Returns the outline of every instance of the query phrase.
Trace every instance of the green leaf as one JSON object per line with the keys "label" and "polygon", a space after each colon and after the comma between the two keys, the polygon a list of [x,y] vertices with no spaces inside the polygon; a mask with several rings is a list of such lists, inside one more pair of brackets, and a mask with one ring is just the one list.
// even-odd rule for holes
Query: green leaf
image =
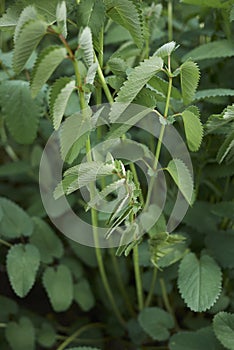
{"label": "green leaf", "polygon": [[122,187],[126,180],[124,179],[120,179],[118,180],[113,182],[107,186],[105,187],[99,192],[97,194],[88,204],[89,208],[94,207],[101,201],[110,194],[115,191],[121,187]]}
{"label": "green leaf", "polygon": [[[160,77],[159,76],[155,76],[148,82],[147,86],[149,85],[151,89],[152,87],[154,91],[155,91],[162,95],[164,101],[167,95],[168,87],[169,83]],[[178,89],[173,86],[172,85],[171,96],[172,98],[177,99],[181,99],[181,94]]]}
{"label": "green leaf", "polygon": [[230,13],[230,22],[234,21],[234,5],[233,3]]}
{"label": "green leaf", "polygon": [[40,255],[38,249],[34,246],[30,244],[22,245],[24,244],[16,244],[10,248],[7,255],[7,259],[6,263],[8,276],[12,287],[17,296],[22,297],[26,296],[33,286],[35,282],[37,270],[38,270],[40,262]]}
{"label": "green leaf", "polygon": [[87,279],[82,278],[79,282],[74,285],[74,299],[78,304],[82,310],[87,312],[88,311],[93,308],[95,304],[95,300],[89,283]]}
{"label": "green leaf", "polygon": [[230,350],[234,350],[234,336],[233,338],[234,330],[234,314],[232,314],[225,312],[220,312],[214,317],[213,322],[213,327],[215,334],[218,339],[225,347],[226,348]]}
{"label": "green leaf", "polygon": [[234,207],[234,201],[224,201],[217,203],[213,205],[212,209],[212,213],[221,217],[226,218],[233,219]]}
{"label": "green leaf", "polygon": [[229,6],[229,1],[225,0],[224,1],[222,0],[180,0],[184,3],[190,4],[192,5],[208,7],[219,8],[227,8],[225,7]]}
{"label": "green leaf", "polygon": [[[85,142],[87,138],[87,134],[89,133],[92,128],[91,127],[91,116],[90,111],[86,110],[82,112],[84,113],[76,113],[71,116],[65,120],[64,124],[62,126],[60,138],[61,150],[61,155],[63,160],[66,160],[64,159],[70,155],[68,154],[72,147],[76,147],[75,143],[80,141],[80,149]],[[85,137],[83,136],[86,135]]]}
{"label": "green leaf", "polygon": [[68,79],[70,78],[63,78],[63,77],[59,79],[54,83],[50,92],[50,112],[52,117],[54,128],[56,131],[58,129],[61,123],[64,114],[70,97],[75,87],[76,82],[73,80]]}
{"label": "green leaf", "polygon": [[26,317],[21,317],[18,323],[16,322],[12,322],[12,321],[8,323],[5,332],[6,338],[11,347],[12,350],[34,350],[35,348],[35,330],[33,325],[30,319]]}
{"label": "green leaf", "polygon": [[98,348],[88,347],[81,346],[82,347],[69,348],[64,349],[66,350],[102,350]]}
{"label": "green leaf", "polygon": [[94,60],[94,54],[92,40],[92,35],[91,31],[89,27],[85,27],[81,34],[79,38],[79,45],[82,50],[83,50],[84,54],[84,60],[87,66],[88,67],[89,67],[93,64]]}
{"label": "green leaf", "polygon": [[19,17],[17,24],[15,28],[14,37],[14,43],[16,43],[25,24],[31,20],[36,20],[38,19],[38,15],[36,10],[34,6],[33,5],[29,5],[22,11]]}
{"label": "green leaf", "polygon": [[53,258],[61,258],[63,254],[63,246],[61,241],[55,233],[46,222],[38,218],[33,218],[34,226],[34,230],[32,235],[30,238],[30,243],[36,246],[38,249],[40,253],[41,261],[45,263],[51,263],[53,262]]}
{"label": "green leaf", "polygon": [[225,139],[225,140],[219,150],[217,156],[217,160],[219,164],[223,162],[226,157],[227,159],[228,154],[233,151],[234,147],[234,131],[228,135],[227,136]]}
{"label": "green leaf", "polygon": [[166,167],[166,169],[169,173],[178,187],[181,192],[189,204],[193,203],[192,202],[193,192],[193,180],[191,175],[188,169],[184,163],[179,159],[174,159],[169,162],[167,169]]}
{"label": "green leaf", "polygon": [[182,59],[184,61],[190,58],[196,61],[201,61],[199,60],[218,58],[230,57],[234,56],[234,45],[231,41],[225,40],[216,40],[218,41],[211,42],[201,45],[187,53]]}
{"label": "green leaf", "polygon": [[18,238],[22,235],[26,237],[31,235],[33,230],[33,223],[31,219],[26,212],[22,209],[16,204],[6,198],[0,197],[0,207],[3,213],[3,217],[0,223],[0,234],[10,239]]}
{"label": "green leaf", "polygon": [[52,325],[46,322],[44,322],[45,323],[42,323],[41,327],[38,331],[37,334],[37,342],[42,346],[46,348],[52,348],[56,341],[56,334],[55,330]]}
{"label": "green leaf", "polygon": [[214,259],[207,255],[202,255],[199,261],[194,253],[188,253],[183,259],[181,263],[179,268],[178,283],[179,290],[183,299],[191,310],[198,312],[206,311],[208,309],[212,307],[218,298],[221,292],[222,274],[220,267],[217,264]]}
{"label": "green leaf", "polygon": [[146,59],[138,66],[133,69],[129,75],[127,80],[126,80],[121,88],[115,101],[118,102],[117,104],[113,103],[111,111],[110,116],[111,122],[115,122],[121,114],[127,107],[126,105],[132,102],[137,95],[142,89],[145,85],[156,73],[162,69],[163,63],[162,59],[154,55],[152,58]]}
{"label": "green leaf", "polygon": [[51,267],[47,267],[43,275],[43,284],[49,297],[52,306],[55,311],[59,312],[67,310],[70,306],[72,302],[73,298],[73,285],[72,276],[70,270],[64,265],[60,265],[55,268]]}
{"label": "green leaf", "polygon": [[66,58],[67,54],[66,50],[64,47],[56,46],[50,46],[43,50],[43,51],[38,58],[34,66],[31,79],[31,89],[32,97],[35,97],[46,82],[50,77],[54,71],[62,61]]}
{"label": "green leaf", "polygon": [[190,151],[197,151],[200,147],[202,141],[203,135],[203,127],[200,120],[199,115],[199,111],[195,108],[197,107],[191,107],[187,109],[182,113],[182,118],[184,125],[186,137],[188,145]]}
{"label": "green leaf", "polygon": [[31,164],[24,161],[17,161],[15,162],[11,162],[0,165],[0,176],[3,177],[15,176],[29,173],[31,169]]}
{"label": "green leaf", "polygon": [[205,350],[209,349],[216,350],[224,350],[224,349],[215,337],[215,335],[211,327],[204,327],[206,328],[202,328],[195,332],[189,331],[181,331],[175,334],[170,338],[169,347],[170,350]]}
{"label": "green leaf", "polygon": [[31,20],[24,25],[19,35],[15,44],[14,50],[13,63],[13,68],[18,75],[23,69],[30,56],[41,40],[46,33],[48,25],[47,23],[41,20]]}
{"label": "green leaf", "polygon": [[20,11],[17,6],[12,6],[14,7],[8,7],[6,12],[0,19],[0,29],[3,30],[10,30],[14,29],[19,19]]}
{"label": "green leaf", "polygon": [[170,42],[169,42],[163,45],[158,49],[157,48],[156,52],[153,54],[159,57],[164,58],[171,55],[174,50],[175,50],[176,46],[176,42],[172,41]]}
{"label": "green leaf", "polygon": [[60,2],[59,2],[56,9],[56,21],[62,35],[66,38],[67,36],[67,25],[66,23],[67,19],[67,15],[66,2],[64,1]]}
{"label": "green leaf", "polygon": [[134,41],[138,47],[142,47],[143,43],[142,26],[141,21],[141,17],[139,13],[138,9],[134,2],[129,0],[104,0],[106,7],[106,11],[108,16],[114,21],[122,26],[129,31]]}
{"label": "green leaf", "polygon": [[14,300],[2,295],[0,295],[0,310],[1,308],[0,320],[1,324],[3,321],[4,323],[9,321],[13,314],[15,316],[18,314],[19,310],[19,308],[17,304]]}
{"label": "green leaf", "polygon": [[32,99],[28,82],[17,80],[13,80],[11,81],[6,81],[0,85],[0,104],[2,109],[2,113],[5,118],[7,126],[12,136],[18,143],[25,144],[31,144],[34,140],[36,136],[38,128],[39,119],[43,113],[44,109],[44,92],[42,91],[38,97],[34,100]]}
{"label": "green leaf", "polygon": [[104,4],[102,0],[81,0],[78,6],[78,10],[79,26],[80,24],[84,27],[88,26],[91,30],[94,40],[94,45],[95,47],[98,51],[103,49],[100,46],[100,34],[101,30],[104,25],[105,17],[105,8]]}
{"label": "green leaf", "polygon": [[234,89],[224,89],[221,88],[217,89],[212,89],[200,90],[196,92],[194,100],[205,100],[209,98],[216,97],[230,96],[234,96]]}
{"label": "green leaf", "polygon": [[156,307],[147,307],[149,308],[144,308],[140,313],[138,317],[138,320],[141,326],[145,332],[149,335],[150,335],[153,340],[164,341],[168,339],[170,335],[169,330],[173,328],[174,326],[174,321],[171,315],[167,312],[160,308]]}
{"label": "green leaf", "polygon": [[181,85],[182,93],[183,100],[184,104],[188,104],[192,102],[199,82],[200,76],[200,71],[196,63],[192,61],[186,61],[181,65],[180,70]]}

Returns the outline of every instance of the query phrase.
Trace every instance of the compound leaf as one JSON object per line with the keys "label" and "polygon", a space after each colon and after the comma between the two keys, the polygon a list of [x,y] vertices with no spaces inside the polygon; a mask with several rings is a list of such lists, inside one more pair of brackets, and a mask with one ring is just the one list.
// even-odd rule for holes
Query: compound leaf
{"label": "compound leaf", "polygon": [[40,255],[38,249],[34,246],[30,244],[25,245],[21,244],[16,244],[10,248],[7,255],[7,259],[6,263],[8,276],[12,287],[14,291],[19,297],[23,297],[28,294],[32,287],[34,283],[36,278],[36,274],[39,267],[40,261]]}
{"label": "compound leaf", "polygon": [[199,82],[200,76],[200,71],[196,63],[192,61],[186,61],[181,65],[180,70],[181,86],[182,92],[182,96],[184,103],[184,104],[188,104],[192,102]]}
{"label": "compound leaf", "polygon": [[49,46],[41,53],[36,62],[33,69],[31,81],[31,92],[33,99],[37,95],[40,90],[61,62],[66,58],[67,54],[66,50],[64,47],[56,46]]}
{"label": "compound leaf", "polygon": [[203,255],[199,260],[194,253],[190,253],[185,256],[181,262],[179,269],[178,284],[179,290],[188,307],[192,310],[198,312],[206,311],[208,309],[212,307],[218,298],[221,292],[222,274],[220,267],[217,264],[214,259],[207,255]]}
{"label": "compound leaf", "polygon": [[184,125],[186,138],[190,151],[197,151],[200,147],[203,136],[203,127],[200,120],[199,115],[199,111],[195,108],[192,106],[184,111],[182,114],[182,118]]}
{"label": "compound leaf", "polygon": [[47,31],[48,24],[44,21],[40,20],[31,20],[25,24],[21,30],[15,43],[13,59],[13,68],[17,74],[21,72],[32,53],[39,43]]}
{"label": "compound leaf", "polygon": [[213,327],[215,334],[218,339],[225,347],[226,348],[230,350],[234,350],[234,336],[233,338],[234,330],[234,314],[232,314],[225,312],[220,312],[214,317],[213,322]]}
{"label": "compound leaf", "polygon": [[169,163],[166,169],[169,173],[178,187],[181,192],[189,204],[191,204],[192,200],[193,190],[193,180],[191,175],[188,169],[184,163],[179,159],[174,159],[169,162]]}
{"label": "compound leaf", "polygon": [[59,312],[67,310],[71,304],[73,299],[73,285],[72,276],[70,270],[64,265],[60,265],[55,268],[51,267],[47,267],[43,275],[43,284],[49,297],[52,306],[55,311]]}

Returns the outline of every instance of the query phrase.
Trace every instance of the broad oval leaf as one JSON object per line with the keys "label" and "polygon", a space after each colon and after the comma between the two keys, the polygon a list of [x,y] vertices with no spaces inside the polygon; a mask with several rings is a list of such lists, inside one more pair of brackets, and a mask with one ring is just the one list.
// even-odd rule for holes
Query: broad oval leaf
{"label": "broad oval leaf", "polygon": [[137,95],[142,89],[149,80],[158,72],[162,69],[163,65],[163,60],[159,57],[153,56],[148,59],[146,59],[138,66],[133,69],[129,75],[127,80],[126,80],[121,88],[115,101],[120,103],[112,105],[110,116],[111,122],[115,122],[121,114],[127,107],[127,104],[131,103]]}
{"label": "broad oval leaf", "polygon": [[35,217],[34,219],[33,217],[34,227],[34,231],[30,239],[31,244],[35,245],[38,249],[40,253],[41,261],[45,263],[51,263],[53,262],[53,258],[61,258],[63,254],[63,246],[61,241],[57,236],[55,233],[48,224],[44,221],[40,219]]}
{"label": "broad oval leaf", "polygon": [[196,113],[197,110],[196,107],[189,107],[191,108],[185,110],[182,114],[182,118],[184,125],[186,138],[190,151],[197,151],[200,147],[202,141],[203,135],[203,128],[199,117],[199,113],[200,112]]}
{"label": "broad oval leaf", "polygon": [[73,298],[73,285],[72,276],[70,270],[64,265],[60,265],[55,268],[51,267],[47,267],[43,275],[43,284],[49,297],[52,306],[55,311],[59,312],[67,310],[70,306],[72,302]]}
{"label": "broad oval leaf", "polygon": [[194,98],[196,90],[197,89],[200,77],[200,71],[196,63],[192,61],[186,61],[181,65],[180,70],[181,86],[182,92],[182,96],[184,103],[184,104],[188,104],[192,102]]}
{"label": "broad oval leaf", "polygon": [[42,323],[41,327],[37,332],[37,342],[42,346],[46,348],[50,348],[55,344],[56,340],[56,333],[54,327],[50,324],[46,322]]}
{"label": "broad oval leaf", "polygon": [[33,69],[31,81],[31,89],[32,97],[35,97],[60,63],[67,57],[67,53],[65,48],[64,47],[56,46],[49,46],[41,53],[36,62]]}
{"label": "broad oval leaf", "polygon": [[224,350],[222,346],[216,338],[214,333],[212,329],[212,327],[204,327],[206,328],[202,328],[195,332],[189,331],[181,331],[175,334],[170,338],[169,347],[170,350],[206,350],[210,349],[215,350]]}
{"label": "broad oval leaf", "polygon": [[169,163],[166,169],[169,173],[178,187],[181,192],[189,204],[193,203],[192,202],[193,192],[193,180],[190,172],[186,165],[184,164],[182,160],[178,159],[174,159],[169,162]]}
{"label": "broad oval leaf", "polygon": [[94,304],[95,306],[95,301],[94,296],[91,289],[90,285],[87,279],[82,278],[82,279],[77,282],[74,286],[74,299],[78,304],[83,311],[88,311],[93,308]]}
{"label": "broad oval leaf", "polygon": [[147,307],[149,308],[144,308],[140,313],[138,317],[139,324],[140,324],[143,329],[147,334],[151,336],[152,339],[160,341],[164,341],[168,339],[170,335],[169,329],[172,329],[174,326],[174,321],[172,317],[169,313],[162,309],[157,307]]}
{"label": "broad oval leaf", "polygon": [[67,106],[67,104],[72,93],[75,88],[75,81],[68,78],[59,78],[53,85],[50,94],[50,112],[52,117],[53,123],[55,130],[57,130],[58,129],[60,125]]}
{"label": "broad oval leaf", "polygon": [[12,350],[34,350],[35,348],[35,337],[36,339],[35,329],[30,319],[26,317],[21,317],[19,321],[20,322],[14,322],[12,321],[8,323],[5,331],[5,335],[7,340],[10,345]]}
{"label": "broad oval leaf", "polygon": [[163,45],[158,49],[156,51],[154,54],[155,55],[162,58],[169,56],[170,56],[175,49],[176,47],[176,42],[172,41],[170,42],[169,42]]}
{"label": "broad oval leaf", "polygon": [[33,231],[33,223],[31,219],[25,211],[13,202],[5,198],[0,197],[0,207],[2,211],[3,215],[2,219],[0,222],[0,234],[10,239],[19,238],[21,235],[26,237],[31,235]]}
{"label": "broad oval leaf", "polygon": [[23,297],[28,294],[34,283],[36,278],[36,274],[40,264],[40,255],[38,249],[34,246],[30,244],[22,245],[24,244],[18,244],[11,247],[7,255],[7,259],[6,263],[8,276],[12,287],[14,291],[19,297]]}
{"label": "broad oval leaf", "polygon": [[43,113],[44,109],[44,92],[42,91],[35,100],[32,99],[28,82],[17,80],[10,81],[6,81],[0,85],[0,102],[2,109],[2,113],[5,118],[7,126],[12,136],[18,143],[23,144],[29,144],[33,142],[36,136],[38,128],[39,119]]}
{"label": "broad oval leaf", "polygon": [[226,348],[230,350],[234,350],[234,314],[231,314],[227,312],[220,312],[214,317],[213,322],[213,328],[216,336],[223,345]]}
{"label": "broad oval leaf", "polygon": [[199,260],[194,253],[188,253],[183,259],[181,263],[179,268],[178,283],[179,290],[185,302],[190,309],[194,311],[199,312],[205,311],[213,306],[216,301],[221,293],[222,273],[220,268],[217,264],[214,259],[207,255],[203,255]]}
{"label": "broad oval leaf", "polygon": [[46,33],[48,25],[45,21],[39,20],[31,20],[24,25],[19,35],[15,44],[14,50],[13,63],[13,68],[17,74],[21,72],[30,56],[41,40]]}

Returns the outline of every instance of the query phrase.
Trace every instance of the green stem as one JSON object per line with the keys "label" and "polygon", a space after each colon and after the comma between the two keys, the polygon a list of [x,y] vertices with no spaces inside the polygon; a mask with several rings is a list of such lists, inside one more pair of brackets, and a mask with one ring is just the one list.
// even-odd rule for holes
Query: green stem
{"label": "green stem", "polygon": [[145,302],[145,307],[149,307],[150,305],[154,294],[155,286],[157,278],[157,268],[155,267],[154,266],[152,278],[149,291],[148,295]]}
{"label": "green stem", "polygon": [[84,110],[87,106],[85,99],[84,91],[83,90],[82,85],[82,81],[79,70],[78,62],[74,57],[73,62],[73,64],[75,72],[78,88],[79,89],[80,105],[81,110]]}
{"label": "green stem", "polygon": [[173,40],[173,6],[172,1],[174,0],[168,0],[168,40],[171,41]]}
{"label": "green stem", "polygon": [[[104,266],[101,250],[99,246],[98,231],[98,221],[97,212],[95,208],[91,208],[91,216],[93,231],[94,240],[96,257],[97,259],[99,270],[103,285],[104,288],[108,297],[116,317],[122,326],[125,327],[126,323],[119,311],[118,307],[116,303],[109,284]],[[86,149],[87,159],[88,161],[92,161],[91,149],[90,139],[89,137],[86,143]],[[90,198],[92,199],[95,195],[95,193],[94,184],[90,184]]]}
{"label": "green stem", "polygon": [[97,71],[99,78],[100,81],[105,94],[107,99],[110,104],[112,104],[114,101],[113,97],[109,89],[105,80],[105,78],[103,74],[102,69],[96,56],[95,54],[95,59],[98,65]]}
{"label": "green stem", "polygon": [[143,293],[143,289],[141,277],[140,271],[139,260],[139,256],[138,245],[136,245],[133,249],[133,260],[135,276],[136,286],[137,291],[138,307],[140,312],[143,309],[144,305]]}
{"label": "green stem", "polygon": [[121,275],[119,269],[118,263],[114,252],[113,249],[110,249],[110,253],[114,270],[116,276],[116,280],[121,293],[125,302],[125,303],[130,315],[134,318],[136,316],[133,308],[128,294],[126,291]]}
{"label": "green stem", "polygon": [[12,248],[12,244],[11,244],[6,241],[2,239],[0,239],[0,244],[2,244],[10,248],[11,246]]}
{"label": "green stem", "polygon": [[70,336],[61,344],[60,345],[57,349],[58,350],[62,350],[64,349],[78,337],[83,333],[90,329],[95,328],[103,327],[103,325],[99,323],[92,323],[94,324],[89,324],[84,326],[80,328],[76,331]]}
{"label": "green stem", "polygon": [[176,331],[177,330],[179,330],[179,327],[177,323],[173,308],[172,307],[170,303],[166,289],[165,282],[163,278],[160,278],[159,280],[161,288],[163,301],[167,311],[170,313],[174,320],[175,324]]}

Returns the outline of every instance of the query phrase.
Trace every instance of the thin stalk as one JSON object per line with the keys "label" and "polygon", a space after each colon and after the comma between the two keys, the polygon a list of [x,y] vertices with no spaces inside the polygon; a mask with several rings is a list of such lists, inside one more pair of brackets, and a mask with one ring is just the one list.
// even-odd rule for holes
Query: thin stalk
{"label": "thin stalk", "polygon": [[8,248],[12,247],[12,244],[11,244],[6,241],[2,239],[0,239],[0,244],[2,244],[8,247]]}
{"label": "thin stalk", "polygon": [[141,276],[139,262],[139,254],[138,245],[136,245],[133,249],[133,260],[135,277],[137,293],[138,305],[139,311],[141,311],[142,310],[144,306],[143,289]]}
{"label": "thin stalk", "polygon": [[179,327],[177,323],[173,308],[172,307],[170,303],[166,289],[165,282],[163,278],[160,278],[159,280],[161,288],[163,301],[167,311],[170,313],[174,320],[175,324],[175,327],[178,331]]}
{"label": "thin stalk", "polygon": [[121,275],[119,269],[118,263],[114,252],[113,249],[110,249],[110,255],[112,260],[113,268],[114,266],[114,271],[116,276],[116,280],[121,293],[123,298],[125,302],[125,304],[128,310],[130,315],[134,318],[136,316],[133,308],[128,294],[126,291]]}
{"label": "thin stalk", "polygon": [[94,324],[89,324],[84,326],[80,328],[67,338],[66,339],[57,349],[58,350],[63,350],[78,337],[85,332],[90,329],[94,328],[98,328],[103,327],[103,325],[99,323],[92,323]]}
{"label": "thin stalk", "polygon": [[152,278],[150,286],[149,292],[146,299],[145,303],[145,307],[149,307],[152,301],[152,300],[154,293],[157,277],[157,268],[155,267],[154,266]]}
{"label": "thin stalk", "polygon": [[172,1],[174,0],[168,0],[168,40],[171,41],[173,40],[173,6]]}
{"label": "thin stalk", "polygon": [[95,55],[95,59],[98,65],[97,71],[99,79],[105,94],[107,99],[110,104],[112,104],[114,101],[113,97],[109,89],[105,80],[105,78],[103,74],[102,69],[97,58],[96,53]]}

